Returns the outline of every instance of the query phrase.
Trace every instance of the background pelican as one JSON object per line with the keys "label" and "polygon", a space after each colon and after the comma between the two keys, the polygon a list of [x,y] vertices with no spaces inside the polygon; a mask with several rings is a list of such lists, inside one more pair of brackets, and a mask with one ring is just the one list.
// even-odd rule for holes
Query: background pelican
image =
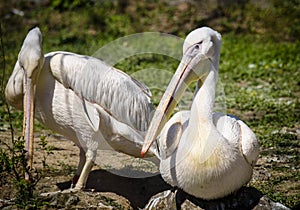
{"label": "background pelican", "polygon": [[[160,171],[165,181],[174,186],[178,186],[188,193],[200,198],[209,199],[213,199],[223,197],[233,192],[249,181],[252,175],[253,167],[256,162],[258,155],[258,149],[259,145],[255,135],[247,125],[240,120],[230,116],[220,113],[213,113],[213,108],[217,81],[221,42],[221,35],[217,32],[209,28],[205,27],[194,30],[187,36],[183,46],[183,55],[182,60],[161,101],[153,117],[147,133],[142,151],[143,156],[146,152],[159,133],[158,142],[161,158]],[[184,111],[177,113],[166,123],[177,102],[182,95],[188,84],[198,79],[198,84],[202,85],[195,94],[190,111]]]}
{"label": "background pelican", "polygon": [[[24,117],[26,124],[26,146],[32,143],[33,111],[37,119],[47,127],[73,141],[80,149],[80,158],[75,177],[79,178],[74,190],[83,188],[86,182],[88,174],[92,167],[99,145],[107,143],[116,150],[135,156],[139,156],[145,134],[153,107],[150,101],[150,91],[146,86],[120,71],[95,58],[67,52],[53,52],[43,55],[42,48],[42,36],[39,28],[34,28],[29,32],[24,41],[12,74],[6,86],[5,94],[7,101],[18,109],[22,109],[24,92],[27,97],[24,97]],[[31,150],[28,146],[29,156],[33,157]],[[154,148],[151,155],[155,154]]]}

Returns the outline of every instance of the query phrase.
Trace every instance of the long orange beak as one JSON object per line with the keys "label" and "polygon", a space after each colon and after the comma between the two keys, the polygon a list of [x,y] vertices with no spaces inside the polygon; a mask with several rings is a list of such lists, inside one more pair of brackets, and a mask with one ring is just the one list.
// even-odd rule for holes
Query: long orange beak
{"label": "long orange beak", "polygon": [[[34,86],[32,80],[32,79],[27,77],[26,72],[25,74],[25,84],[26,90],[25,88],[24,102],[23,104],[24,108],[23,129],[23,135],[25,139],[25,148],[27,152],[26,155],[27,160],[29,161],[29,165],[30,169],[32,169],[33,157],[33,153],[34,149],[33,148],[34,140],[33,136],[34,118]],[[29,178],[28,174],[25,174],[25,180],[29,182]]]}
{"label": "long orange beak", "polygon": [[168,120],[179,101],[183,94],[186,89],[191,82],[197,80],[202,76],[206,69],[209,69],[211,63],[209,59],[208,59],[202,55],[199,55],[195,57],[191,57],[187,55],[183,55],[183,57],[172,79],[161,100],[152,119],[146,135],[144,143],[142,148],[141,155],[143,158],[151,146],[158,135],[161,131]]}
{"label": "long orange beak", "polygon": [[[209,59],[202,55],[198,55],[194,57],[189,56],[184,54],[182,59],[172,79],[161,100],[154,114],[147,132],[141,154],[143,158],[147,152],[158,135],[161,131],[168,120],[183,94],[186,89],[191,82],[198,80],[202,76],[205,71],[202,71],[210,68],[206,68],[212,64]],[[201,64],[200,66],[197,64]]]}

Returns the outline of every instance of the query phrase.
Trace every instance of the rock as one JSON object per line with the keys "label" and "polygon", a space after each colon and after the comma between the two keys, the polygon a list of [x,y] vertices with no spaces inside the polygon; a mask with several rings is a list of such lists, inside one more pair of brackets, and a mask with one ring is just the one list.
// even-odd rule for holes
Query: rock
{"label": "rock", "polygon": [[126,209],[131,210],[132,208],[129,201],[125,198],[114,193],[105,192],[81,191],[72,192],[64,191],[52,193],[44,193],[42,197],[43,201],[48,202],[44,209],[99,209],[103,210],[122,209]]}
{"label": "rock", "polygon": [[271,210],[269,209],[274,210],[289,210],[291,209],[287,207],[282,204],[273,201],[266,196],[264,196],[260,198],[259,203],[252,209],[255,210]]}
{"label": "rock", "polygon": [[167,209],[176,209],[176,194],[170,190],[166,190],[153,196],[149,201],[147,205],[146,205],[144,209],[147,210],[165,209],[166,209],[167,206]]}
{"label": "rock", "polygon": [[99,202],[97,206],[99,208],[97,209],[106,210],[112,210],[115,209],[111,206],[108,206],[100,202]]}
{"label": "rock", "polygon": [[189,200],[185,200],[183,204],[181,204],[181,210],[192,210],[190,209],[197,210],[204,210],[204,209],[196,205],[190,201]]}
{"label": "rock", "polygon": [[208,201],[196,198],[192,196],[187,194],[181,190],[177,189],[164,191],[155,195],[150,199],[148,203],[144,208],[146,210],[157,210],[161,209],[172,210],[176,209],[189,210],[200,210],[231,209],[242,209],[265,210],[289,210],[289,208],[279,203],[273,201],[259,191],[254,188],[248,187],[243,187],[237,192],[224,198]]}
{"label": "rock", "polygon": [[80,200],[78,196],[74,194],[68,193],[59,193],[52,195],[45,199],[45,200],[49,202],[48,206],[54,208],[68,208],[72,206],[77,204]]}

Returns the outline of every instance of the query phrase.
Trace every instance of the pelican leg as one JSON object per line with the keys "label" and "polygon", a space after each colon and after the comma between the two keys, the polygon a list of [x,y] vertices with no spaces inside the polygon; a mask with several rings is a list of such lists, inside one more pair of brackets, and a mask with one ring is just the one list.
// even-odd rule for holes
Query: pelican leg
{"label": "pelican leg", "polygon": [[80,190],[84,188],[88,177],[88,175],[92,168],[94,163],[94,161],[96,157],[96,151],[87,150],[86,154],[85,152],[85,156],[86,160],[85,163],[83,167],[77,183],[76,184],[74,190]]}
{"label": "pelican leg", "polygon": [[66,194],[69,193],[76,192],[84,188],[88,177],[88,175],[93,166],[95,158],[96,158],[96,151],[87,150],[87,152],[85,152],[85,150],[83,148],[79,147],[80,149],[80,157],[78,166],[72,181],[71,188],[63,190],[64,191],[58,191],[45,193],[39,194],[42,196],[47,196],[54,195],[62,193]]}
{"label": "pelican leg", "polygon": [[86,157],[84,149],[80,147],[79,160],[79,162],[74,176],[72,180],[71,188],[74,188],[79,179],[80,175],[82,171],[86,161]]}

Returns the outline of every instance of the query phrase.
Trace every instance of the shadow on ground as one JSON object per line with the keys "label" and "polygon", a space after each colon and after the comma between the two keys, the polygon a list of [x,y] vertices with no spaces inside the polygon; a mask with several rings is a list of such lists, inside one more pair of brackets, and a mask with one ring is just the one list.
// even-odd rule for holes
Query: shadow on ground
{"label": "shadow on ground", "polygon": [[[133,208],[137,209],[138,207],[140,208],[144,207],[152,196],[158,193],[173,188],[164,182],[160,175],[150,176],[143,178],[131,178],[117,175],[104,170],[95,170],[90,173],[87,181],[86,188],[88,190],[92,189],[96,192],[112,192],[117,194],[129,200]],[[60,190],[69,189],[71,182],[68,182],[58,183],[57,185]]]}
{"label": "shadow on ground", "polygon": [[[261,192],[254,188],[250,187],[244,187],[235,193],[224,198],[210,201],[206,201],[201,199],[196,198],[178,189],[172,189],[172,187],[164,182],[160,175],[150,176],[143,178],[131,178],[117,175],[104,170],[95,170],[90,173],[85,190],[94,190],[94,192],[111,192],[123,197],[126,198],[134,209],[143,208],[152,202],[159,206],[157,206],[153,209],[159,209],[161,204],[163,208],[168,203],[174,203],[174,207],[178,209],[182,208],[184,206],[189,209],[193,209],[199,207],[203,209],[217,209],[226,207],[226,209],[252,209],[260,203],[263,196]],[[61,191],[70,187],[71,182],[64,182],[57,184]],[[168,191],[172,193],[172,198],[165,196]]]}
{"label": "shadow on ground", "polygon": [[[242,187],[241,189],[234,193],[230,195],[223,198],[209,201],[203,200],[190,195],[181,190],[178,190],[176,194],[176,205],[177,209],[181,209],[180,208],[187,200],[196,206],[206,210],[223,209],[243,209],[245,210],[250,209],[248,210],[253,209],[259,204],[261,199],[263,196],[262,192],[252,187]],[[189,204],[184,204],[187,205]]]}

